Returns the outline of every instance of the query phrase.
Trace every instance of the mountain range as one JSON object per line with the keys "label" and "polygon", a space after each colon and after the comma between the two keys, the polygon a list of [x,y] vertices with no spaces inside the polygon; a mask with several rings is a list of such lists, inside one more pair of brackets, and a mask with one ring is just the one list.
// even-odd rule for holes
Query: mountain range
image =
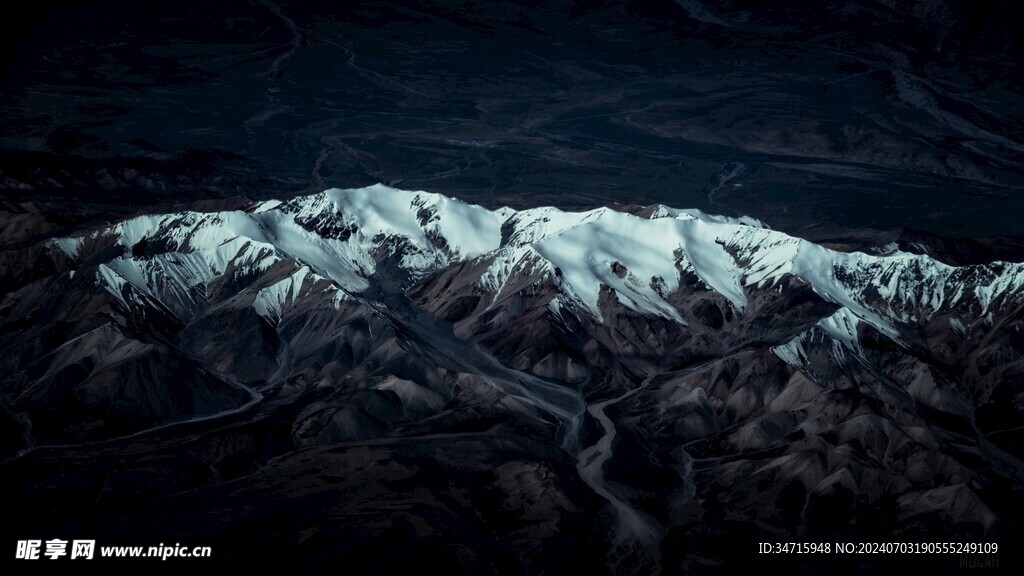
{"label": "mountain range", "polygon": [[[535,573],[587,569],[602,573],[668,573],[725,568],[754,554],[756,542],[778,540],[907,540],[996,541],[1020,533],[1023,482],[1024,264],[998,261],[965,265],[916,241],[888,242],[863,251],[796,238],[753,218],[716,216],[694,209],[613,204],[577,213],[551,207],[489,209],[438,194],[375,186],[231,206],[136,216],[5,252],[0,267],[0,362],[2,373],[4,507],[26,512],[28,531],[57,527],[120,539],[222,542],[233,559],[260,553],[273,565],[347,566],[370,572],[412,569],[427,560],[459,573]],[[861,558],[847,568],[871,568],[877,559]]]}

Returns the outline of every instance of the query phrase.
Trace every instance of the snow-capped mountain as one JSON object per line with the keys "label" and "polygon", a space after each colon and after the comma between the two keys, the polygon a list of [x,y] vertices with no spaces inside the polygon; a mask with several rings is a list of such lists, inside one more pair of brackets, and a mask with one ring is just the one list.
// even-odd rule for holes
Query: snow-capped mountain
{"label": "snow-capped mountain", "polygon": [[[460,479],[467,469],[485,486],[492,466],[507,466],[522,500],[578,520],[599,509],[607,521],[593,528],[614,557],[651,567],[688,540],[694,526],[726,534],[735,528],[731,515],[770,509],[789,513],[758,521],[783,531],[835,517],[867,519],[850,530],[866,538],[876,525],[918,526],[954,520],[973,539],[1013,522],[986,504],[1016,485],[1014,459],[1024,457],[1017,423],[1024,415],[1024,264],[1003,262],[958,267],[889,246],[870,253],[837,251],[772,229],[759,221],[656,206],[618,206],[573,213],[550,207],[493,210],[428,192],[407,192],[379,185],[254,204],[240,210],[147,215],[48,240],[19,254],[5,266],[33,279],[2,297],[0,355],[4,376],[2,424],[18,432],[14,453],[43,459],[52,445],[101,447],[143,439],[169,448],[197,443],[194,468],[219,480],[282,465],[290,477],[321,477],[320,458],[364,445]],[[469,488],[441,507],[460,511],[507,506]],[[364,454],[346,462],[344,479],[357,478]],[[779,506],[764,507],[762,498],[779,498]],[[778,493],[751,487],[780,486]]]}
{"label": "snow-capped mountain", "polygon": [[96,266],[96,281],[127,305],[127,298],[151,298],[171,310],[185,311],[196,308],[202,287],[219,276],[257,274],[278,263],[289,262],[298,268],[290,277],[260,290],[254,302],[263,315],[280,314],[280,307],[296,298],[305,285],[328,279],[338,298],[359,294],[371,285],[379,263],[387,260],[408,274],[409,284],[459,263],[485,263],[473,287],[497,302],[507,291],[513,278],[525,275],[557,286],[552,310],[568,307],[602,321],[598,303],[602,289],[610,289],[619,304],[640,314],[658,315],[686,324],[669,300],[689,273],[742,313],[747,304],[747,289],[772,289],[786,275],[794,276],[824,298],[848,309],[855,322],[864,322],[895,339],[900,336],[896,325],[954,309],[965,315],[985,315],[991,305],[1019,300],[1024,282],[1024,264],[1001,263],[955,268],[927,256],[894,251],[883,256],[835,251],[771,230],[758,221],[710,216],[696,210],[678,210],[658,205],[635,214],[604,207],[586,212],[566,212],[553,208],[491,210],[427,192],[407,192],[380,185],[356,190],[333,190],[284,202],[270,200],[243,211],[212,213],[189,212],[136,218],[79,237],[54,239],[53,246],[68,257],[69,272],[114,245],[121,252]]}

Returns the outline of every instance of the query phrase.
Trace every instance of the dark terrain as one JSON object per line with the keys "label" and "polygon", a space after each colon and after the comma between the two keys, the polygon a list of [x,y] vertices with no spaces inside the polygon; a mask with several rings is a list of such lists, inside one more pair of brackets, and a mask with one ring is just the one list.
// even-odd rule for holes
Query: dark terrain
{"label": "dark terrain", "polygon": [[307,2],[95,2],[61,8],[31,2],[28,21],[8,19],[3,79],[2,183],[10,212],[44,210],[39,229],[153,206],[239,196],[268,197],[377,183],[441,192],[490,205],[587,207],[612,202],[685,206],[756,216],[779,228],[823,238],[839,227],[916,230],[977,239],[1020,232],[1024,110],[1019,63],[1024,55],[1022,8],[1015,2],[962,3],[957,1],[768,3],[725,2],[705,9],[697,2],[441,2],[312,4]]}
{"label": "dark terrain", "polygon": [[[304,572],[407,573],[427,566],[455,574],[664,574],[732,572],[754,560],[767,569],[849,572],[956,571],[958,556],[755,557],[757,541],[999,541],[1001,567],[1015,566],[1024,513],[1024,276],[1015,262],[1024,261],[1024,10],[1015,2],[594,2],[183,2],[33,3],[3,25],[0,91],[0,451],[6,547],[25,538],[94,538],[100,543],[213,545],[215,557]],[[601,260],[598,313],[575,301],[571,283],[551,258],[513,252],[532,243],[530,223],[504,220],[499,244],[468,258],[427,207],[394,200],[417,218],[428,247],[399,232],[370,235],[347,207],[307,209],[326,188],[377,184],[430,191],[492,208],[611,208],[660,225],[653,203],[761,219],[775,230],[845,254],[863,251],[874,264],[781,272],[769,283],[742,284],[743,307],[711,284],[699,265],[702,252],[683,243],[668,264],[680,286],[663,290],[664,278],[637,276],[627,258]],[[297,199],[277,210],[309,234],[309,250],[249,230],[208,246],[192,228],[259,216],[262,199]],[[727,236],[708,243],[727,251],[740,279],[755,277],[766,248]],[[373,268],[333,273],[319,249],[357,242]],[[679,318],[636,310],[632,289],[657,292]],[[173,215],[133,237],[115,223],[150,213]],[[504,250],[515,264],[496,289],[485,278]],[[623,237],[604,228],[594,237],[657,244],[658,236]],[[850,301],[828,294],[816,272],[834,278]],[[404,258],[423,252],[436,259],[419,269]],[[53,239],[81,238],[71,252]],[[852,318],[852,336],[836,326]]]}

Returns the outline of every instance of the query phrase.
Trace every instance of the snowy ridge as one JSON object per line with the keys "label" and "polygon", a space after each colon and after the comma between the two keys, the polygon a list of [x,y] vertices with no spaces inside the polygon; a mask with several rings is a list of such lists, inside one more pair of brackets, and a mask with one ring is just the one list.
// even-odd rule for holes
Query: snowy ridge
{"label": "snowy ridge", "polygon": [[649,217],[653,219],[666,217],[684,220],[702,220],[700,221],[722,224],[738,224],[758,228],[769,228],[766,224],[755,218],[744,216],[737,218],[708,214],[698,209],[679,209],[659,204],[654,206]]}
{"label": "snowy ridge", "polygon": [[274,323],[280,322],[287,307],[297,302],[304,296],[320,292],[325,292],[331,294],[331,304],[337,309],[342,301],[350,300],[350,296],[326,279],[314,273],[306,266],[302,266],[287,277],[257,291],[252,303],[253,308],[256,313]]}
{"label": "snowy ridge", "polygon": [[839,359],[845,359],[848,353],[858,355],[863,352],[858,337],[858,327],[861,321],[848,308],[841,308],[832,315],[821,320],[814,326],[786,343],[772,348],[774,354],[788,364],[795,367],[805,367],[808,360],[806,345],[814,343],[830,343],[832,355]]}
{"label": "snowy ridge", "polygon": [[475,281],[476,289],[497,301],[506,291],[522,288],[521,279],[550,282],[558,291],[552,306],[557,312],[566,306],[602,320],[598,304],[602,289],[610,289],[621,305],[637,312],[685,322],[670,301],[684,274],[693,274],[742,314],[749,290],[770,288],[788,275],[800,279],[843,310],[820,328],[848,348],[855,345],[856,324],[862,321],[898,341],[900,324],[926,318],[943,309],[964,317],[982,315],[1004,299],[1019,301],[1024,283],[1024,263],[998,263],[953,268],[927,256],[896,251],[885,254],[842,253],[775,231],[753,219],[715,216],[692,210],[653,206],[644,217],[605,208],[573,213],[547,207],[518,211],[507,208],[492,210],[430,193],[404,191],[378,185],[354,190],[332,190],[287,201],[265,201],[248,210],[213,213],[187,212],[134,218],[85,236],[52,240],[53,250],[74,260],[88,259],[92,242],[111,236],[126,254],[103,263],[96,277],[121,299],[126,285],[176,311],[187,309],[201,297],[202,287],[217,276],[265,270],[278,261],[292,261],[303,273],[259,294],[253,306],[269,319],[280,313],[281,307],[299,297],[307,274],[333,282],[342,297],[366,290],[384,259],[397,264],[413,281],[461,262],[485,261]]}
{"label": "snowy ridge", "polygon": [[304,266],[286,278],[268,287],[259,290],[253,301],[253,307],[259,315],[275,321],[279,320],[285,306],[297,300],[303,288],[304,283],[310,274],[309,268]]}
{"label": "snowy ridge", "polygon": [[204,284],[225,274],[231,265],[236,272],[258,273],[264,271],[280,259],[271,245],[237,237],[213,247],[189,252],[171,252],[152,256],[130,257],[119,257],[100,265],[98,273],[107,290],[124,302],[124,286],[128,285],[139,294],[143,294],[161,303],[180,317],[188,316],[188,311],[195,308],[205,296]]}

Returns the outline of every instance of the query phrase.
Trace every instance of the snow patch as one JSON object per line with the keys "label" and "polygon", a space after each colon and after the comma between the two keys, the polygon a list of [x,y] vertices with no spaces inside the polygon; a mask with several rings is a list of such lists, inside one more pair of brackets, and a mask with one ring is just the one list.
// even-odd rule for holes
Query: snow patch
{"label": "snow patch", "polygon": [[280,321],[284,307],[297,300],[299,296],[305,281],[310,274],[310,268],[303,266],[286,278],[268,287],[259,290],[253,302],[253,307],[257,314],[274,322]]}

